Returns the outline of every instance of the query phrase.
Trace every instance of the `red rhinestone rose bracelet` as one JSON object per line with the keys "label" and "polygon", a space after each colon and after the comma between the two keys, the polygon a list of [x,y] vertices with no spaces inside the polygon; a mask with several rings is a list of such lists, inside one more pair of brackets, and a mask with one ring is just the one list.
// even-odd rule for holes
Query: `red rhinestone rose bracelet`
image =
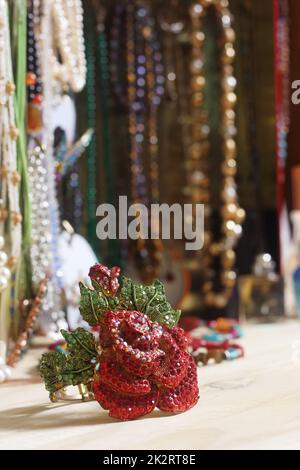
{"label": "red rhinestone rose bracelet", "polygon": [[174,310],[167,301],[162,283],[157,280],[150,286],[140,285],[125,277],[121,277],[119,286],[120,268],[114,267],[110,269],[99,264],[92,267],[89,274],[93,289],[80,284],[81,295],[80,308],[82,317],[100,335],[95,335],[81,327],[73,332],[61,331],[67,343],[67,352],[54,351],[41,355],[40,372],[45,382],[46,389],[50,392],[50,398],[54,400],[58,392],[71,385],[85,386],[104,409],[108,410],[111,417],[123,420],[135,419],[150,413],[157,407],[163,411],[176,413],[186,411],[197,403],[199,396],[196,365],[194,359],[187,351],[189,343],[183,329],[176,326],[180,316],[180,310]]}

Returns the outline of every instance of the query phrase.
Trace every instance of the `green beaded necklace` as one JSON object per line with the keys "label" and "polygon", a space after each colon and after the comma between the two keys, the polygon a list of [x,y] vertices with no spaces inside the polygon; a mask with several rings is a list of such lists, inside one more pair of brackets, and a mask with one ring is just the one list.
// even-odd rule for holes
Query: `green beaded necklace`
{"label": "green beaded necklace", "polygon": [[[97,51],[99,75],[99,87],[102,127],[102,135],[103,153],[106,188],[106,203],[114,204],[113,170],[112,159],[111,137],[110,134],[110,120],[109,97],[109,82],[108,59],[108,52],[107,43],[104,20],[104,11],[101,7],[98,11],[97,30]],[[108,248],[107,263],[110,265],[114,265],[120,262],[119,255],[119,245],[118,240],[108,240]]]}
{"label": "green beaded necklace", "polygon": [[[94,29],[93,17],[89,14],[84,14],[84,29],[87,67],[86,84],[87,110],[87,127],[96,130],[96,100],[95,67],[95,52]],[[97,147],[96,142],[96,133],[94,133],[88,148],[87,149],[87,233],[87,237],[95,252],[99,255],[99,242],[96,236],[96,209],[97,205],[96,198],[97,197],[96,182],[97,169],[96,160]]]}
{"label": "green beaded necklace", "polygon": [[[112,154],[110,130],[109,76],[108,71],[107,43],[104,22],[104,9],[97,9],[97,24],[94,20],[95,16],[88,12],[85,15],[85,40],[87,67],[86,94],[87,98],[87,124],[89,128],[96,129],[97,123],[97,90],[99,90],[99,99],[101,118],[101,142],[102,146],[104,179],[106,188],[105,193],[106,203],[114,204],[113,166],[112,163]],[[96,131],[87,151],[87,231],[88,239],[99,257],[101,252],[100,243],[96,236],[96,223],[97,169],[97,133]],[[112,265],[119,262],[119,244],[117,240],[109,240],[107,246],[107,262]]]}

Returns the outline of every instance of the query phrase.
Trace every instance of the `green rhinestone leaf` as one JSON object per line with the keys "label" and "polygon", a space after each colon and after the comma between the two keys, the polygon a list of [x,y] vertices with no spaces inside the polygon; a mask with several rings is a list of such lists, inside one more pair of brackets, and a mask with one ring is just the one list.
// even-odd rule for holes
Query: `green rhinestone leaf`
{"label": "green rhinestone leaf", "polygon": [[40,373],[45,382],[45,387],[51,394],[60,389],[70,385],[87,384],[93,378],[97,354],[94,337],[91,333],[81,328],[79,328],[73,332],[61,331],[68,344],[68,349],[66,353],[58,352],[54,352],[44,353],[41,358],[39,367]]}
{"label": "green rhinestone leaf", "polygon": [[79,355],[81,356],[82,360],[90,361],[93,357],[97,356],[97,353],[95,345],[95,340],[93,334],[87,331],[83,328],[79,328],[72,332],[68,332],[64,330],[61,330],[61,334],[65,339],[68,345],[68,353],[74,356]]}
{"label": "green rhinestone leaf", "polygon": [[86,286],[82,283],[79,284],[81,296],[80,301],[80,312],[82,317],[88,324],[92,326],[98,324],[101,320],[104,313],[110,310],[116,310],[119,306],[119,300],[117,297],[113,297],[105,296],[101,288],[96,290],[97,289],[92,289]]}
{"label": "green rhinestone leaf", "polygon": [[182,311],[173,309],[166,298],[164,286],[159,280],[155,280],[152,284],[148,286],[135,283],[128,278],[122,278],[122,286],[120,294],[121,302],[123,308],[130,309],[135,309],[148,315],[151,320],[170,327],[175,326],[178,322]]}
{"label": "green rhinestone leaf", "polygon": [[122,286],[120,292],[120,297],[121,303],[123,308],[125,308],[129,310],[137,309],[137,306],[135,302],[134,296],[134,292],[133,288],[134,284],[132,280],[126,277],[121,276],[121,284]]}

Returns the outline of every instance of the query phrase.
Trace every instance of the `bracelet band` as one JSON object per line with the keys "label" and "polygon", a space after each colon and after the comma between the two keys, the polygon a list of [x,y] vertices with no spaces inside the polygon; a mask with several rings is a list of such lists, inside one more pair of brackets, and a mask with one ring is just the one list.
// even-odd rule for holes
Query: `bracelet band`
{"label": "bracelet band", "polygon": [[83,384],[79,384],[79,385],[75,387],[73,387],[78,389],[78,393],[76,394],[72,394],[67,392],[67,391],[69,387],[65,387],[57,391],[50,394],[50,398],[51,402],[66,401],[72,401],[70,402],[78,401],[85,402],[94,400],[94,396],[92,392],[89,390],[87,386]]}

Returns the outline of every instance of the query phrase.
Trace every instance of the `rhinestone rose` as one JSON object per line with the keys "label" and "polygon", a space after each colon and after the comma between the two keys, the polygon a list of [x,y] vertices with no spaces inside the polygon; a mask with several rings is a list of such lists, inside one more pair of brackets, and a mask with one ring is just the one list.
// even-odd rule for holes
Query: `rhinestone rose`
{"label": "rhinestone rose", "polygon": [[194,406],[198,400],[198,389],[196,365],[193,359],[187,351],[188,341],[183,330],[177,327],[168,328],[150,320],[146,314],[136,311],[120,310],[105,313],[101,327],[100,342],[103,351],[99,360],[99,368],[95,375],[93,383],[93,391],[96,399],[104,409],[108,409],[111,417],[123,420],[134,419],[152,412],[155,407],[168,412],[183,412]]}
{"label": "rhinestone rose", "polygon": [[120,268],[116,266],[109,269],[109,268],[101,264],[96,264],[90,268],[89,274],[90,280],[97,282],[103,289],[107,295],[113,296],[117,293],[119,286],[118,280],[120,273]]}

